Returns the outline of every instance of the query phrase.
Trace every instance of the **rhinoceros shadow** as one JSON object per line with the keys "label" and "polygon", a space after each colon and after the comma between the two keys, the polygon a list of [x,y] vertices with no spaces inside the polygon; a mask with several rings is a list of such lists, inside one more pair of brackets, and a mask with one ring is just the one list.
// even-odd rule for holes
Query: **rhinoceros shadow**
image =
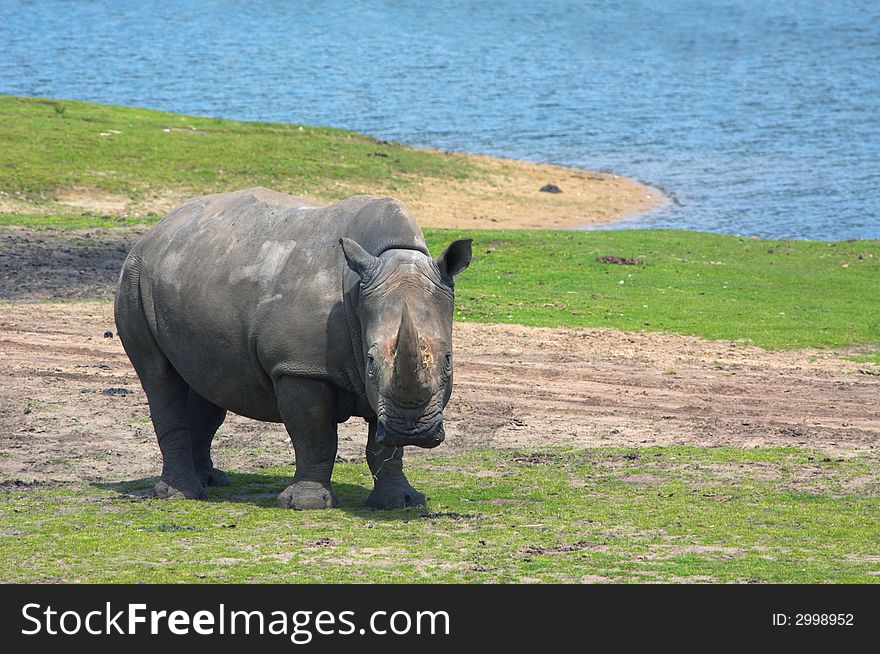
{"label": "rhinoceros shadow", "polygon": [[[291,476],[283,475],[227,472],[231,484],[224,487],[209,487],[206,502],[213,503],[245,503],[267,509],[282,511],[290,511],[277,506],[277,495],[291,483]],[[367,517],[371,520],[390,520],[403,521],[417,517],[424,512],[425,508],[413,508],[394,510],[375,510],[364,505],[371,489],[359,485],[341,482],[333,482],[333,490],[341,505],[336,509],[352,514]],[[90,485],[95,488],[116,493],[120,496],[132,500],[148,500],[155,499],[154,486],[160,477],[147,477],[138,479],[113,482],[95,482]]]}

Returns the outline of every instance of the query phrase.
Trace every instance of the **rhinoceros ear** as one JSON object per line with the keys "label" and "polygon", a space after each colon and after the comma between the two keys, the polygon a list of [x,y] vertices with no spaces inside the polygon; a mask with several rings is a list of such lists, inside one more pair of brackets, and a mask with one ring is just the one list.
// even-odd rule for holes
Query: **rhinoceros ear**
{"label": "rhinoceros ear", "polygon": [[378,269],[380,264],[378,258],[370,254],[356,242],[350,239],[343,237],[339,242],[342,247],[345,258],[349,267],[360,276],[362,281],[366,283]]}
{"label": "rhinoceros ear", "polygon": [[472,239],[461,239],[453,242],[435,259],[435,263],[443,275],[450,277],[458,274],[467,268],[472,258]]}

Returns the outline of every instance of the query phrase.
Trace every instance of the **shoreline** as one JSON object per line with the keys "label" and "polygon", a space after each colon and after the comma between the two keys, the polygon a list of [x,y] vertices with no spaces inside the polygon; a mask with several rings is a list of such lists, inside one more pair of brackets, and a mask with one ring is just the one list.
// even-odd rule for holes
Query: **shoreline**
{"label": "shoreline", "polygon": [[[163,215],[185,200],[195,196],[260,186],[327,204],[358,194],[385,195],[404,201],[421,226],[460,229],[575,229],[606,225],[654,210],[671,201],[662,191],[632,179],[610,173],[492,156],[403,145],[346,130],[284,123],[267,123],[192,116],[148,109],[58,99],[0,96],[0,116],[8,128],[0,138],[0,169],[18,170],[17,175],[0,175],[0,214],[59,216],[91,215],[127,219]],[[561,192],[540,191],[545,185],[555,185]]]}
{"label": "shoreline", "polygon": [[[272,189],[306,198],[321,204],[331,204],[354,194],[385,195],[402,200],[422,227],[461,229],[513,229],[536,230],[547,229],[572,230],[589,229],[629,220],[666,206],[672,200],[660,190],[627,177],[585,169],[459,152],[419,149],[461,159],[472,164],[478,172],[474,179],[440,179],[425,177],[415,180],[411,186],[393,190],[383,186],[352,187],[349,193],[336,197],[321,193],[304,195],[282,189]],[[58,188],[51,200],[36,202],[0,195],[0,214],[50,215],[86,212],[115,217],[164,215],[186,200],[202,193],[198,191],[167,191],[138,202],[123,194],[109,193],[90,184]],[[558,193],[539,191],[546,184],[554,184],[562,190]],[[218,192],[213,188],[203,193]]]}

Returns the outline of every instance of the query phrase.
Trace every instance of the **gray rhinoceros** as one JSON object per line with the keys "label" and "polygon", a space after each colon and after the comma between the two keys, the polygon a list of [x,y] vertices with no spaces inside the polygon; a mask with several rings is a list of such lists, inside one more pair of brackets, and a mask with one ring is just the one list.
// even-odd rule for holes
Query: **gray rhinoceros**
{"label": "gray rhinoceros", "polygon": [[163,471],[155,491],[162,497],[205,498],[207,485],[229,483],[225,474],[212,465],[211,442],[228,411],[262,421],[283,422],[296,452],[296,470],[291,484],[279,496],[280,505],[297,509],[329,508],[338,505],[330,483],[337,450],[337,424],[357,415],[369,422],[366,457],[375,482],[368,506],[390,508],[424,504],[425,496],[412,488],[402,470],[403,445],[434,447],[444,440],[443,413],[452,389],[453,276],[465,269],[471,258],[471,240],[456,240],[435,259],[430,258],[419,226],[401,203],[389,198],[357,196],[326,207],[316,207],[298,198],[258,188],[190,199],[172,211],[135,245],[122,266],[114,314],[120,338],[146,393],[163,460]]}

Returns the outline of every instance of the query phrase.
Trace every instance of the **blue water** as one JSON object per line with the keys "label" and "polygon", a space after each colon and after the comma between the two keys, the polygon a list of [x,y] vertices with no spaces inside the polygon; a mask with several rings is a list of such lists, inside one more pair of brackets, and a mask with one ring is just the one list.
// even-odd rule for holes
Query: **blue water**
{"label": "blue water", "polygon": [[627,223],[640,226],[685,228],[774,237],[833,239],[880,236],[880,2],[717,0],[482,2],[403,1],[298,3],[286,0],[141,2],[0,0],[0,93],[79,99],[233,118],[286,121],[339,126],[406,143],[574,165],[626,174],[662,188],[676,199],[669,208]]}

